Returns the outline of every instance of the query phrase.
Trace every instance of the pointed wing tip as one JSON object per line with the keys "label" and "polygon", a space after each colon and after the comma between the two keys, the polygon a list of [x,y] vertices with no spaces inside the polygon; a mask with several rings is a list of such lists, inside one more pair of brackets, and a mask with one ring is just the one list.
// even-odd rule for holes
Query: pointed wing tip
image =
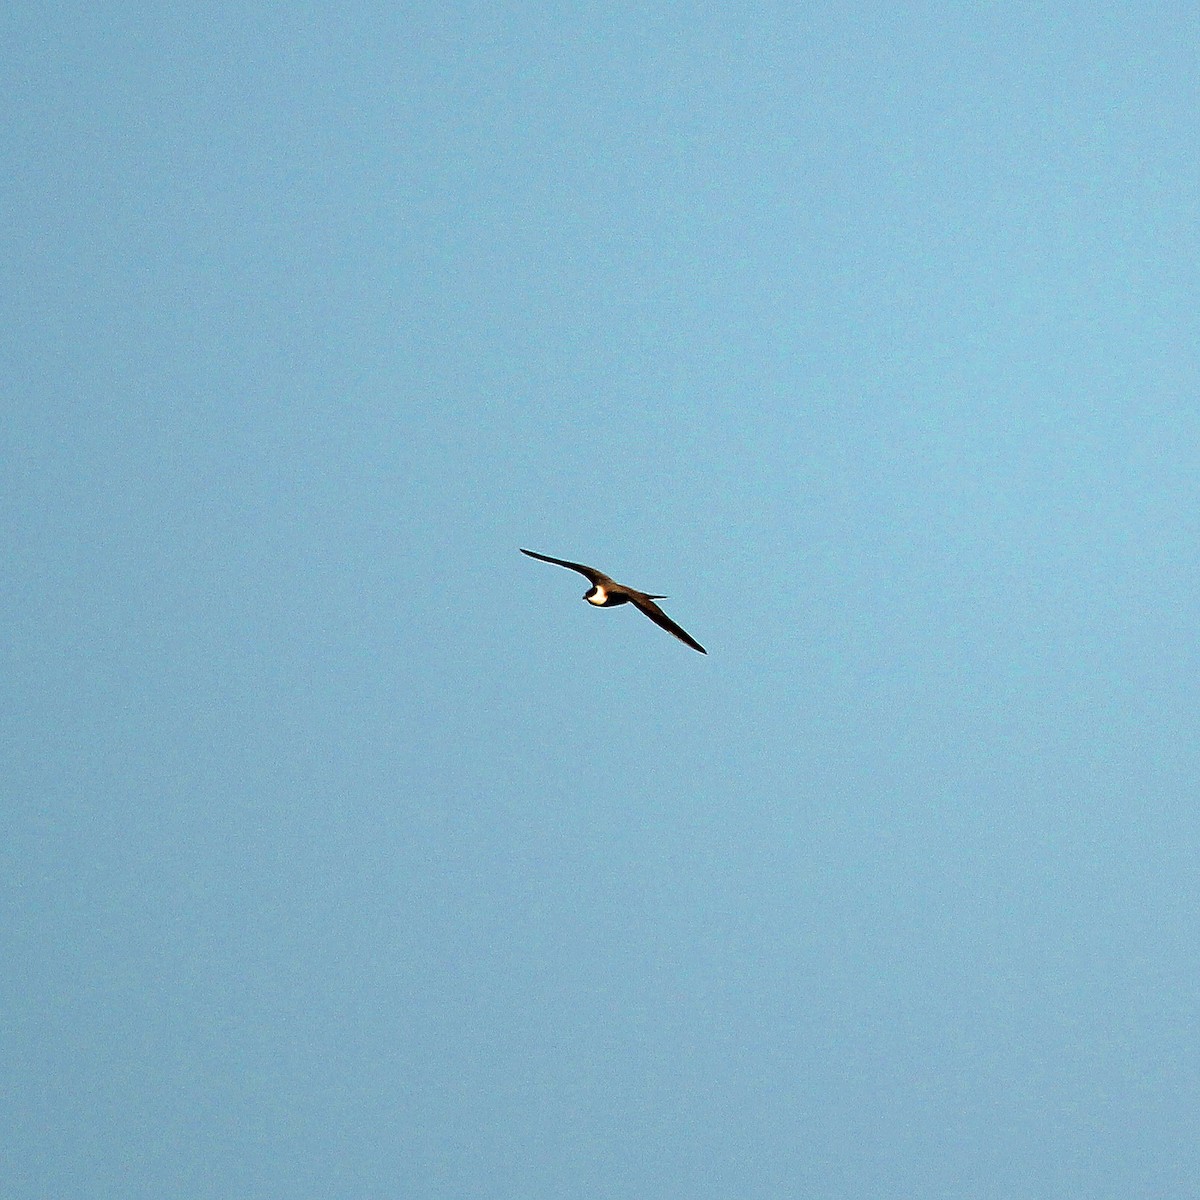
{"label": "pointed wing tip", "polygon": [[653,622],[669,632],[689,647],[707,656],[707,651],[689,634],[663,612],[648,595],[636,595],[632,598],[636,607]]}

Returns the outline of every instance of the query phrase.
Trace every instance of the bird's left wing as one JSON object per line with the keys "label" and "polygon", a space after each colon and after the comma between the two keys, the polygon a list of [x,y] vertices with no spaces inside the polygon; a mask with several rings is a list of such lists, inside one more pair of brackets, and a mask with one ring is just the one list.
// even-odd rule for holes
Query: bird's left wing
{"label": "bird's left wing", "polygon": [[585,577],[594,585],[609,585],[613,583],[609,577],[598,571],[585,565],[544,555],[522,548],[521,553],[538,560],[572,569]]}

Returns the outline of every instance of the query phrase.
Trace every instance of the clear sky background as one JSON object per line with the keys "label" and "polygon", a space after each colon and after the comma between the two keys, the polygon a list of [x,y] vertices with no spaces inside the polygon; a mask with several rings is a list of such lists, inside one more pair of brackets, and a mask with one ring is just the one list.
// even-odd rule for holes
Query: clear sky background
{"label": "clear sky background", "polygon": [[[1200,18],[1180,4],[499,4],[8,5],[0,19],[2,475],[0,917],[0,1194],[8,1198],[520,1197],[1093,1200],[1200,1195],[1200,654],[1200,66]],[[710,651],[698,656],[630,609],[591,610],[579,576],[520,557],[519,546],[587,562],[648,591]]]}

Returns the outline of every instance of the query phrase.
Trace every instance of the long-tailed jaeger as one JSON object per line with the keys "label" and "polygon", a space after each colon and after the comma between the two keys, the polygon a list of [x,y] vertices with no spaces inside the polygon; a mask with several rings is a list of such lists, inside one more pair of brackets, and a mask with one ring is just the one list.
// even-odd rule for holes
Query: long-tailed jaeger
{"label": "long-tailed jaeger", "polygon": [[583,575],[593,585],[582,597],[590,604],[600,607],[611,607],[631,602],[652,621],[698,652],[706,654],[705,648],[667,616],[654,601],[667,597],[645,593],[617,583],[610,577],[588,566],[547,556],[521,548],[521,553],[538,560],[566,567]]}

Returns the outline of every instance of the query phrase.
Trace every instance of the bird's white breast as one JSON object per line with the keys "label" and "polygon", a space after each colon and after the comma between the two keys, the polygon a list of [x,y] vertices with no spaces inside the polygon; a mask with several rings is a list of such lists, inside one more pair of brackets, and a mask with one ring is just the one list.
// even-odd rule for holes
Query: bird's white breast
{"label": "bird's white breast", "polygon": [[603,587],[597,585],[593,593],[586,597],[589,603],[597,606],[601,606],[605,605],[608,599],[608,594]]}

